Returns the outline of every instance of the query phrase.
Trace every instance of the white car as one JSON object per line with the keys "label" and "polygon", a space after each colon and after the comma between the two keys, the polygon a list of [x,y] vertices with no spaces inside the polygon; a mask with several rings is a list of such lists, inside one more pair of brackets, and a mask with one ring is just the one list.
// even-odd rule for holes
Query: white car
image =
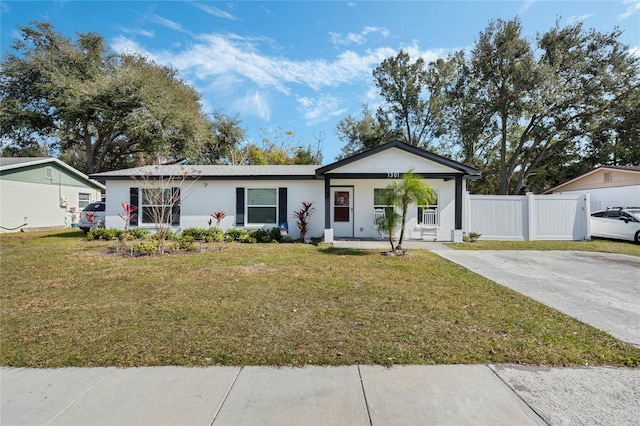
{"label": "white car", "polygon": [[591,214],[590,223],[592,236],[632,241],[640,244],[640,207],[614,207],[602,211],[598,211]]}
{"label": "white car", "polygon": [[105,215],[105,202],[95,202],[88,205],[80,214],[79,222],[78,223],[78,227],[87,233],[93,227],[104,227]]}

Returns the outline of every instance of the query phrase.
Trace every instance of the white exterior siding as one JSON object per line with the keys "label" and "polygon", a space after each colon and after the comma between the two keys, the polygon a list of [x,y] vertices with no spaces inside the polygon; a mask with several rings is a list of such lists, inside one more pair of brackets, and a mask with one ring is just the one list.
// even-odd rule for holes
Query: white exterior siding
{"label": "white exterior siding", "polygon": [[[438,194],[437,208],[440,240],[461,240],[465,183],[464,179],[480,177],[476,169],[398,141],[392,141],[378,147],[326,166],[206,166],[149,166],[103,173],[93,176],[107,181],[107,197],[106,226],[123,228],[125,224],[119,216],[122,202],[130,200],[130,187],[140,187],[140,183],[135,181],[135,176],[181,176],[187,172],[200,179],[181,183],[180,227],[206,227],[211,213],[221,209],[227,214],[220,226],[224,229],[237,226],[252,228],[257,226],[245,225],[248,217],[248,198],[244,200],[244,220],[241,225],[236,225],[236,189],[258,188],[287,188],[287,220],[290,235],[296,239],[299,235],[293,212],[300,209],[304,201],[314,202],[310,236],[324,236],[326,241],[332,241],[333,237],[374,238],[379,236],[374,223],[374,188],[384,188],[393,180],[400,179],[410,170],[422,177]],[[406,238],[422,238],[424,229],[418,227],[418,206],[414,205],[409,207],[405,232]],[[251,213],[264,214],[272,221],[271,194],[263,193],[256,201],[263,202]],[[278,204],[278,223],[282,222],[280,205]],[[279,189],[278,203],[282,195]]]}
{"label": "white exterior siding", "polygon": [[336,173],[405,173],[412,168],[416,172],[427,171],[431,173],[447,173],[452,172],[450,168],[445,166],[401,150],[397,148],[392,148],[387,150],[353,162],[347,165],[333,169],[329,174]]}
{"label": "white exterior siding", "polygon": [[[0,179],[0,203],[2,207],[0,217],[0,226],[7,229],[0,228],[0,232],[15,232],[20,229],[13,229],[25,223],[29,224],[25,228],[31,228],[70,227],[72,222],[70,209],[74,207],[79,211],[79,193],[89,193],[92,201],[101,201],[101,192],[95,189],[76,186],[42,184],[5,180]],[[66,207],[60,202],[65,198],[67,202]]]}
{"label": "white exterior siding", "polygon": [[[324,226],[324,182],[307,180],[197,180],[183,182],[181,189],[180,227],[184,229],[190,227],[207,228],[210,215],[219,210],[224,211],[226,216],[221,223],[221,229],[225,230],[236,226],[236,188],[287,188],[287,219],[290,235],[294,238],[299,238],[299,232],[293,212],[300,209],[302,200],[313,202],[314,212],[310,219],[311,226],[309,236],[318,237],[323,234]],[[129,202],[129,192],[131,187],[142,187],[136,182],[131,180],[117,181],[107,181],[107,192],[109,200],[106,211],[106,227],[111,227],[123,229],[125,224],[123,219],[118,215],[122,213],[121,202]],[[262,227],[257,225],[246,225],[245,229],[253,229]],[[142,227],[153,229],[153,225],[143,225]]]}
{"label": "white exterior siding", "polygon": [[[385,188],[393,179],[360,179],[356,180],[342,179],[331,179],[331,187],[352,186],[354,190],[354,238],[375,238],[378,234],[373,222],[374,202],[374,188]],[[438,240],[449,240],[455,224],[455,180],[446,181],[434,179],[426,179],[425,182],[431,186],[438,194],[438,210],[440,225]],[[417,205],[410,205],[407,214],[407,223],[405,229],[405,238],[420,239],[420,229],[418,228]],[[399,237],[400,230],[396,233]]]}

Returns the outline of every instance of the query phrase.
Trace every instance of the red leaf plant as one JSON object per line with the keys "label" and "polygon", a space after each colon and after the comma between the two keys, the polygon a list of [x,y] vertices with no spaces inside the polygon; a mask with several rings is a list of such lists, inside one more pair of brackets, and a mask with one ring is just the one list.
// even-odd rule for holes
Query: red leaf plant
{"label": "red leaf plant", "polygon": [[124,214],[118,214],[125,222],[125,232],[128,232],[129,228],[129,224],[131,220],[135,215],[135,213],[138,209],[137,206],[131,205],[130,203],[126,202],[122,202],[122,209],[123,207]]}

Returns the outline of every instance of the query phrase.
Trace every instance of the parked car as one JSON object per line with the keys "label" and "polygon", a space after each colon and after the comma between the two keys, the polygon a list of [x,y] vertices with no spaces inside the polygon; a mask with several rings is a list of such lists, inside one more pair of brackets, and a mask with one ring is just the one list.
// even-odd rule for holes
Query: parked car
{"label": "parked car", "polygon": [[592,213],[590,218],[591,232],[591,236],[633,241],[640,244],[640,207],[614,207]]}
{"label": "parked car", "polygon": [[79,218],[78,227],[87,233],[93,227],[104,227],[105,217],[105,202],[93,202],[86,207],[85,207],[81,213]]}

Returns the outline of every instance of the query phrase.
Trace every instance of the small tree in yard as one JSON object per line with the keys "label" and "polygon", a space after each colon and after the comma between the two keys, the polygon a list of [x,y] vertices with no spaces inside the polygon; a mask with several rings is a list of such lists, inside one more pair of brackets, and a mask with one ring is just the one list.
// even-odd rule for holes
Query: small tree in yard
{"label": "small tree in yard", "polygon": [[436,199],[436,195],[432,188],[419,176],[414,173],[412,169],[403,175],[402,180],[391,182],[387,187],[389,195],[388,204],[397,206],[402,210],[401,219],[401,231],[399,240],[395,249],[401,251],[403,242],[408,208],[410,204],[427,205],[432,204]]}
{"label": "small tree in yard", "polygon": [[391,246],[392,253],[396,248],[393,243],[393,238],[399,222],[401,217],[399,214],[392,209],[387,209],[385,215],[377,218],[375,224],[379,233],[382,235],[387,235],[389,242]]}
{"label": "small tree in yard", "polygon": [[[164,254],[165,243],[172,225],[178,226],[180,221],[180,208],[181,200],[185,198],[185,193],[197,179],[193,177],[196,171],[189,169],[183,169],[179,175],[164,176],[157,165],[158,170],[153,173],[134,178],[140,185],[140,210],[139,215],[143,223],[153,224],[158,242],[158,251]],[[188,180],[192,180],[190,184],[185,187],[184,183]]]}
{"label": "small tree in yard", "polygon": [[304,242],[307,234],[309,230],[309,219],[312,214],[314,209],[312,206],[314,202],[302,202],[302,207],[299,211],[294,211],[294,215],[297,220],[297,225],[300,231],[300,241]]}

